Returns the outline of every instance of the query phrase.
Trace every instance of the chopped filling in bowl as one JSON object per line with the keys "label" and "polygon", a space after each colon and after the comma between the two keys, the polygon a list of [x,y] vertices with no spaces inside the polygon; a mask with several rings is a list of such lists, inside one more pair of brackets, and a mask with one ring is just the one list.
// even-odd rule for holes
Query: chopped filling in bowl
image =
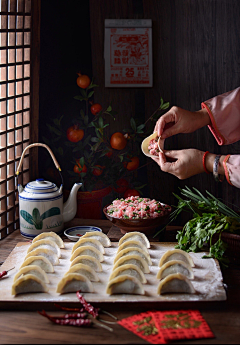
{"label": "chopped filling in bowl", "polygon": [[159,137],[155,137],[157,138],[151,140],[149,143],[148,149],[150,154],[158,157],[159,155],[160,149],[159,151],[158,142]]}
{"label": "chopped filling in bowl", "polygon": [[156,218],[168,214],[171,207],[153,199],[137,197],[133,196],[125,199],[118,199],[114,200],[112,204],[107,207],[107,214],[112,217],[122,219],[141,219]]}

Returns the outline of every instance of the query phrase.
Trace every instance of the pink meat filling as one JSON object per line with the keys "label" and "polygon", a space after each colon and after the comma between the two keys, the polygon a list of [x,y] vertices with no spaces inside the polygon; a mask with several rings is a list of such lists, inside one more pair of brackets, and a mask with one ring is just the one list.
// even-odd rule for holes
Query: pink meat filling
{"label": "pink meat filling", "polygon": [[111,217],[123,219],[139,219],[156,218],[164,215],[169,213],[170,206],[162,204],[154,199],[144,198],[132,196],[125,199],[118,199],[114,200],[112,204],[107,207],[107,212]]}
{"label": "pink meat filling", "polygon": [[150,154],[158,157],[159,156],[159,152],[158,141],[159,138],[157,136],[156,138],[151,140],[149,143],[148,149]]}

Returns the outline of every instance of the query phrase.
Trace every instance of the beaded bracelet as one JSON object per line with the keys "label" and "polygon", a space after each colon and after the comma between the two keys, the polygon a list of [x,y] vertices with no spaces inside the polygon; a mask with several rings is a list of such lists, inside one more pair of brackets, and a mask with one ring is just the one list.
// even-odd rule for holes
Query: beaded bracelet
{"label": "beaded bracelet", "polygon": [[207,174],[211,174],[210,173],[207,169],[205,163],[206,156],[209,152],[210,151],[206,151],[203,156],[202,162],[203,160],[203,165],[204,169]]}

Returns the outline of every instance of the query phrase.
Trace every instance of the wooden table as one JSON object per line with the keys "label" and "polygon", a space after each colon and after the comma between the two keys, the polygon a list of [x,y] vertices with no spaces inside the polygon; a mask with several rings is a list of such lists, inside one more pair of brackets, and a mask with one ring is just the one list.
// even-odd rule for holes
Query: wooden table
{"label": "wooden table", "polygon": [[[71,327],[61,327],[53,324],[39,315],[35,312],[23,311],[0,311],[0,344],[31,344],[29,343],[42,344],[46,343],[55,344],[95,343],[102,344],[108,344],[112,343],[117,344],[144,344],[146,342],[118,325],[113,325],[114,332],[111,333],[95,326],[90,329],[86,329]],[[216,338],[196,341],[188,341],[189,344],[238,344],[240,339],[240,266],[232,266],[223,272],[224,282],[228,288],[228,299],[226,303],[219,303],[219,305],[199,308],[203,316],[215,334]],[[4,262],[17,243],[25,241],[17,230],[0,242],[0,262]],[[139,306],[131,307],[130,310],[125,307],[120,307],[108,306],[108,311],[112,312],[120,319],[148,310]],[[113,224],[106,220],[81,220],[75,219],[65,226],[67,227],[77,225],[95,225],[101,227],[106,234]],[[165,240],[168,240],[174,229],[169,227]],[[181,344],[187,342],[177,342]]]}

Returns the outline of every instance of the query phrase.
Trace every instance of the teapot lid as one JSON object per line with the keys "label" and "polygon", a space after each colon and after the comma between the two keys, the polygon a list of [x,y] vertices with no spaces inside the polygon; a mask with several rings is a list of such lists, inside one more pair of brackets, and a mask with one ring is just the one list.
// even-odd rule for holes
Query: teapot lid
{"label": "teapot lid", "polygon": [[45,180],[41,178],[40,179],[36,179],[36,181],[30,182],[26,185],[25,190],[25,192],[29,193],[40,194],[52,193],[58,191],[58,187],[53,183]]}

